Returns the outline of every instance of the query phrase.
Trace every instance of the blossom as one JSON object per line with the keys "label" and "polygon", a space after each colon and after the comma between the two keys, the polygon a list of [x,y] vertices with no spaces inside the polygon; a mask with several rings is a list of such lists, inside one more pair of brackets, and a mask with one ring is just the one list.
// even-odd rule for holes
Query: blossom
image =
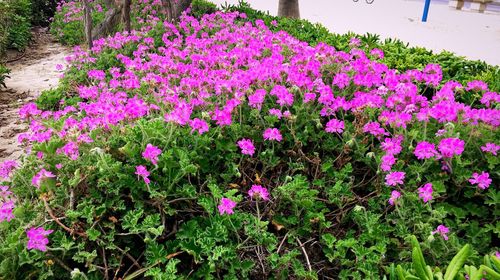
{"label": "blossom", "polygon": [[448,240],[448,238],[447,234],[449,233],[449,229],[445,226],[441,224],[436,228],[437,229],[430,234],[435,235],[433,234],[438,233],[442,236],[444,240]]}
{"label": "blossom", "polygon": [[33,227],[26,231],[26,233],[28,238],[27,249],[30,250],[34,249],[39,250],[45,252],[47,249],[46,245],[50,242],[46,236],[53,232],[53,230],[45,230],[44,228],[40,227],[37,228]]}
{"label": "blossom", "polygon": [[158,157],[162,152],[162,150],[151,144],[147,144],[146,148],[142,154],[143,158],[150,161],[155,165],[156,165],[158,161]]}
{"label": "blossom", "polygon": [[18,167],[18,165],[16,161],[10,160],[6,160],[8,161],[4,161],[1,165],[0,163],[0,177],[6,179],[8,179],[9,178],[11,173],[14,169]]}
{"label": "blossom", "polygon": [[14,218],[13,211],[13,210],[15,206],[13,201],[5,201],[7,202],[3,202],[0,206],[0,222],[7,221],[9,221]]}
{"label": "blossom", "polygon": [[496,156],[497,155],[497,151],[500,150],[500,145],[496,145],[495,143],[486,143],[485,146],[482,146],[481,149],[483,152],[487,152],[491,153],[491,154]]}
{"label": "blossom", "polygon": [[489,178],[489,173],[483,171],[481,174],[475,173],[472,174],[472,178],[468,180],[471,184],[476,185],[481,189],[487,189],[490,185],[492,181],[493,180]]}
{"label": "blossom", "polygon": [[32,179],[32,186],[33,184],[36,188],[40,188],[41,184],[41,182],[43,179],[56,177],[53,173],[44,169],[41,169]]}
{"label": "blossom", "polygon": [[432,183],[428,183],[418,189],[419,195],[419,197],[423,199],[424,202],[427,202],[433,199],[432,194],[433,192]]}
{"label": "blossom", "polygon": [[260,110],[263,102],[264,102],[266,94],[266,90],[262,89],[257,89],[254,94],[248,96],[248,105],[251,107],[256,108]]}
{"label": "blossom", "polygon": [[414,154],[419,160],[431,158],[437,155],[438,154],[436,150],[435,149],[435,145],[431,143],[424,141],[417,143],[414,153]]}
{"label": "blossom", "polygon": [[63,153],[67,156],[72,160],[74,160],[78,159],[79,153],[78,145],[74,142],[70,141],[65,145],[57,150],[57,153]]}
{"label": "blossom", "polygon": [[439,146],[438,148],[441,154],[444,158],[451,158],[455,155],[459,155],[463,153],[465,143],[464,141],[458,138],[445,138],[440,141]]}
{"label": "blossom", "polygon": [[254,197],[260,198],[267,201],[268,199],[269,201],[269,194],[268,190],[260,185],[252,185],[251,189],[248,191],[248,195],[252,198],[256,198]]}
{"label": "blossom", "polygon": [[8,197],[8,196],[12,194],[12,193],[13,192],[9,191],[9,186],[1,185],[0,185],[0,198],[4,198],[4,199]]}
{"label": "blossom", "polygon": [[394,189],[391,193],[391,196],[388,201],[390,205],[394,205],[395,201],[401,196],[401,193],[395,190]]}
{"label": "blossom", "polygon": [[403,184],[404,183],[403,181],[405,177],[405,172],[392,172],[388,174],[385,176],[386,185],[391,186],[395,186],[399,184]]}
{"label": "blossom", "polygon": [[218,208],[220,215],[226,214],[230,214],[229,215],[234,213],[233,209],[236,205],[237,203],[227,198],[222,198],[220,203],[218,206]]}
{"label": "blossom", "polygon": [[272,140],[280,142],[282,140],[282,136],[280,132],[277,128],[269,128],[265,130],[263,134],[263,138],[266,140],[272,141]]}
{"label": "blossom", "polygon": [[196,118],[190,121],[190,123],[191,129],[192,127],[191,134],[196,131],[201,135],[209,130],[209,127],[206,121],[202,120],[198,118]]}
{"label": "blossom", "polygon": [[385,129],[381,127],[380,123],[376,122],[368,122],[370,123],[366,123],[363,128],[363,132],[373,134],[371,135],[378,136],[385,135],[389,134],[385,131]]}
{"label": "blossom", "polygon": [[145,166],[139,165],[140,166],[136,166],[136,170],[135,174],[143,178],[144,182],[147,184],[151,183],[150,182],[150,179],[148,177],[150,174],[147,170]]}
{"label": "blossom", "polygon": [[395,158],[393,154],[387,154],[381,157],[381,169],[384,171],[390,171],[392,167],[396,162],[397,158]]}
{"label": "blossom", "polygon": [[325,131],[331,133],[342,133],[344,129],[344,121],[340,121],[336,119],[331,119],[331,120],[327,122],[326,126]]}
{"label": "blossom", "polygon": [[252,156],[254,154],[255,150],[255,148],[251,140],[249,139],[243,139],[237,142],[237,143],[241,150],[242,150],[241,153],[244,154]]}

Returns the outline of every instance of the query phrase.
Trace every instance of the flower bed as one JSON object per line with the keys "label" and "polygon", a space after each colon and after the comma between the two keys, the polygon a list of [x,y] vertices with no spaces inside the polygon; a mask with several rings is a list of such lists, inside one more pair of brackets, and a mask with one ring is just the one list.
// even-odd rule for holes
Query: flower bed
{"label": "flower bed", "polygon": [[[187,278],[316,278],[320,277],[373,279],[383,275],[393,261],[409,267],[410,255],[406,240],[413,234],[418,237],[431,266],[445,265],[466,242],[475,249],[468,262],[478,264],[481,255],[495,253],[498,239],[498,158],[499,94],[489,90],[489,85],[479,80],[466,83],[443,79],[443,68],[437,64],[426,65],[421,69],[395,70],[382,63],[385,54],[381,49],[362,50],[363,42],[353,38],[344,52],[322,42],[312,46],[282,31],[272,32],[261,19],[249,23],[246,13],[217,13],[199,19],[185,15],[177,25],[166,23],[130,35],[122,34],[97,41],[91,53],[76,48],[62,84],[66,91],[61,101],[42,110],[33,102],[20,109],[21,118],[30,122],[30,131],[19,138],[29,149],[22,163],[5,162],[1,165],[2,191],[0,274],[12,278],[68,278],[70,274],[95,279],[118,277],[166,279]],[[468,104],[462,102],[465,96],[473,96]]]}

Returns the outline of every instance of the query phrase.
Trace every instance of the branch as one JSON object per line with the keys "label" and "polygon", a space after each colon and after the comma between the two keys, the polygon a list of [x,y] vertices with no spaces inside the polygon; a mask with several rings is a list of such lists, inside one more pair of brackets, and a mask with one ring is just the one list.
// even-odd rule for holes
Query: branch
{"label": "branch", "polygon": [[303,244],[301,242],[299,238],[297,237],[296,239],[298,242],[301,248],[306,260],[308,267],[309,271],[312,271],[312,269],[309,259],[308,255],[305,249]]}
{"label": "branch", "polygon": [[72,236],[75,233],[80,236],[84,238],[88,237],[87,236],[87,234],[83,232],[78,232],[68,227],[61,222],[60,222],[59,218],[56,217],[53,212],[49,205],[45,196],[40,197],[43,201],[46,209],[48,213],[55,222],[65,230],[69,232]]}

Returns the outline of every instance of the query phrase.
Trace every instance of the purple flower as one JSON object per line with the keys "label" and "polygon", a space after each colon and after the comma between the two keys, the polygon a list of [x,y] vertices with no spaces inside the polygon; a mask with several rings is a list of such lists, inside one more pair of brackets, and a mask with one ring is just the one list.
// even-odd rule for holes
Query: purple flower
{"label": "purple flower", "polygon": [[418,189],[420,199],[421,197],[425,203],[433,199],[432,194],[433,192],[432,183],[427,183],[422,187]]}
{"label": "purple flower", "polygon": [[9,221],[14,218],[13,211],[13,210],[15,206],[13,201],[5,201],[7,202],[3,202],[0,206],[0,222],[7,221]]}
{"label": "purple flower", "polygon": [[387,154],[381,157],[381,169],[386,172],[391,170],[392,166],[396,163],[397,158],[395,158],[393,154]]}
{"label": "purple flower", "polygon": [[0,186],[0,198],[6,199],[8,196],[12,194],[11,190],[10,192],[9,190],[9,186],[1,185]]}
{"label": "purple flower", "polygon": [[248,191],[248,195],[252,198],[260,198],[266,201],[269,200],[269,194],[268,190],[260,185],[252,185],[251,189]]}
{"label": "purple flower", "polygon": [[391,193],[391,196],[388,201],[390,205],[394,205],[395,201],[401,196],[401,193],[395,190],[394,189]]}
{"label": "purple flower", "polygon": [[46,229],[40,227],[38,228],[33,227],[26,231],[26,233],[28,238],[27,249],[30,250],[34,249],[37,250],[41,250],[39,251],[45,252],[47,249],[46,245],[50,242],[49,241],[46,236],[53,232],[53,230],[44,230]]}
{"label": "purple flower", "polygon": [[41,169],[32,179],[32,186],[33,184],[36,188],[40,188],[41,184],[41,181],[47,178],[51,178],[56,177],[53,173],[44,169]]}
{"label": "purple flower", "polygon": [[404,183],[403,181],[405,177],[405,172],[392,172],[388,174],[385,176],[386,185],[391,186],[395,186],[399,184],[403,184]]}
{"label": "purple flower", "polygon": [[376,122],[370,122],[366,124],[365,124],[363,128],[363,132],[372,134],[373,135],[377,137],[380,136],[389,134],[385,131],[385,129],[381,127],[380,123]]}
{"label": "purple flower", "polygon": [[147,184],[151,183],[150,182],[150,179],[148,177],[150,174],[147,170],[145,166],[139,165],[140,166],[136,166],[136,170],[135,174],[143,178],[144,182]]}
{"label": "purple flower", "polygon": [[151,145],[153,144],[147,144],[146,148],[142,154],[143,158],[144,158],[150,161],[155,165],[156,165],[158,160],[158,156],[162,153],[161,149],[157,148],[158,147]]}
{"label": "purple flower", "polygon": [[227,198],[222,198],[220,203],[218,206],[218,208],[220,215],[227,214],[229,215],[234,213],[233,209],[236,205],[237,203]]}
{"label": "purple flower", "polygon": [[272,140],[280,142],[282,140],[282,136],[280,132],[277,128],[269,128],[265,130],[263,134],[263,138],[266,140],[272,141]]}
{"label": "purple flower", "polygon": [[344,121],[340,121],[336,119],[331,119],[326,125],[325,131],[329,133],[342,133],[344,129]]}
{"label": "purple flower", "polygon": [[417,143],[414,153],[414,154],[419,160],[431,158],[437,155],[438,154],[436,150],[435,149],[435,145],[431,143],[424,141]]}
{"label": "purple flower", "polygon": [[18,167],[18,165],[16,161],[10,160],[6,160],[8,161],[4,161],[1,165],[0,163],[0,177],[4,179],[8,179],[9,178],[11,173],[14,169]]}
{"label": "purple flower", "polygon": [[473,173],[472,178],[468,180],[471,184],[476,185],[481,189],[487,189],[490,185],[492,181],[493,180],[489,178],[489,173],[484,171],[480,174],[476,173]]}
{"label": "purple flower", "polygon": [[438,226],[435,231],[432,232],[432,235],[436,234],[434,233],[439,233],[443,238],[444,240],[448,240],[448,238],[447,234],[449,233],[449,229],[445,226],[441,224],[441,225]]}
{"label": "purple flower", "polygon": [[445,138],[440,141],[439,146],[438,148],[441,154],[444,158],[451,158],[455,155],[459,155],[463,153],[465,143],[464,141],[458,138]]}
{"label": "purple flower", "polygon": [[500,145],[496,145],[495,143],[486,143],[485,146],[482,146],[481,149],[484,152],[488,152],[496,156],[497,155],[497,151],[500,150]]}
{"label": "purple flower", "polygon": [[209,127],[206,121],[196,118],[190,121],[190,123],[191,129],[192,127],[191,134],[196,131],[201,135],[209,130]]}
{"label": "purple flower", "polygon": [[243,139],[237,142],[237,143],[241,150],[242,150],[241,153],[244,154],[252,156],[254,154],[255,150],[255,148],[251,140],[249,139]]}
{"label": "purple flower", "polygon": [[248,96],[248,104],[249,106],[260,110],[263,103],[265,99],[266,94],[266,90],[262,89],[257,89],[254,94]]}

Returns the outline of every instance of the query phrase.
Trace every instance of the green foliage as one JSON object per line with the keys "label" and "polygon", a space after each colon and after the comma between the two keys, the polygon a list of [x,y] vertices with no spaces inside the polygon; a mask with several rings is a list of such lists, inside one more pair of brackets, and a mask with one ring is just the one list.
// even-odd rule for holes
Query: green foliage
{"label": "green foliage", "polygon": [[9,76],[10,70],[5,66],[1,64],[0,65],[0,88],[2,87],[6,87],[5,80],[6,78],[10,78]]}
{"label": "green foliage", "polygon": [[31,2],[28,0],[5,0],[0,2],[0,56],[4,53],[7,48],[13,48],[22,51],[27,47],[31,37]]}
{"label": "green foliage", "polygon": [[465,265],[469,260],[473,252],[469,244],[464,245],[456,254],[445,269],[438,267],[433,268],[426,264],[421,247],[415,236],[411,236],[412,252],[412,264],[411,269],[406,269],[399,265],[391,264],[388,270],[388,275],[384,279],[405,280],[435,280],[433,279],[442,280],[465,279],[477,280],[482,279],[500,279],[500,260],[496,256],[486,255],[483,260],[483,264],[481,264],[479,269],[474,266]]}

